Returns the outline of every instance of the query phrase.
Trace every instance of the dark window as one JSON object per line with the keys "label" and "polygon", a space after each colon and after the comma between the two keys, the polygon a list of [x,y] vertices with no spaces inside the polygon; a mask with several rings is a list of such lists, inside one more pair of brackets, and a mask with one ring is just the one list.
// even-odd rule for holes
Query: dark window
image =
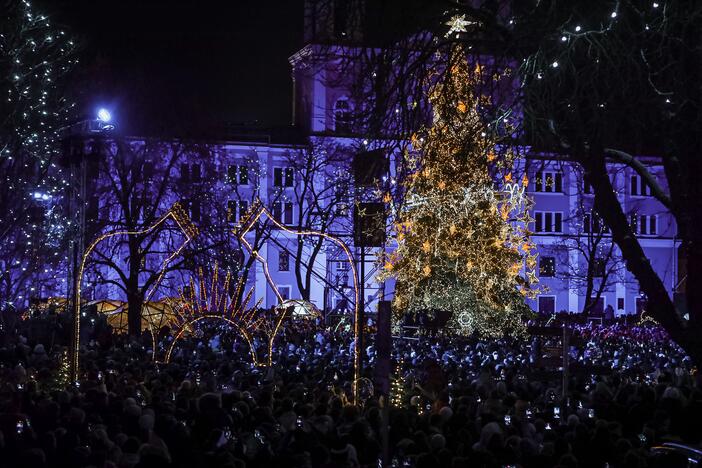
{"label": "dark window", "polygon": [[189,183],[190,179],[190,168],[188,164],[181,164],[180,178],[182,183]]}
{"label": "dark window", "polygon": [[239,201],[239,216],[238,220],[241,221],[246,215],[248,211],[248,201],[242,200],[243,201]]}
{"label": "dark window", "polygon": [[536,212],[534,217],[535,219],[535,232],[543,232],[544,228],[543,227],[543,213],[541,212]]}
{"label": "dark window", "polygon": [[229,200],[227,203],[227,218],[229,222],[235,222],[237,219],[237,202],[234,200]]}
{"label": "dark window", "polygon": [[291,290],[290,286],[278,286],[278,290],[283,300],[284,301],[290,299],[291,293],[290,289]]}
{"label": "dark window", "polygon": [[638,218],[637,214],[631,214],[630,217],[630,226],[632,230],[634,233],[638,233]]}
{"label": "dark window", "polygon": [[584,181],[584,193],[587,194],[591,194],[592,192],[592,187],[590,183],[585,180]]}
{"label": "dark window", "polygon": [[145,161],[147,162],[144,162],[143,171],[143,179],[147,180],[154,176],[154,163],[149,161]]}
{"label": "dark window", "polygon": [[351,124],[352,116],[350,106],[348,100],[341,99],[336,102],[335,106],[334,115],[335,132],[339,133],[346,134],[351,132]]}
{"label": "dark window", "polygon": [[239,184],[244,185],[248,185],[249,181],[248,176],[248,167],[246,166],[239,166]]}
{"label": "dark window", "polygon": [[237,182],[237,166],[235,165],[229,165],[228,167],[227,176],[228,182],[232,184],[236,184]]}
{"label": "dark window", "polygon": [[197,182],[201,181],[201,168],[200,164],[193,164],[191,167],[191,179],[193,182]]}
{"label": "dark window", "polygon": [[586,233],[590,233],[591,231],[591,225],[592,221],[591,216],[589,213],[585,213],[583,219],[583,232]]}
{"label": "dark window", "polygon": [[284,220],[285,225],[289,225],[293,223],[293,203],[289,202],[286,202],[285,205]]}
{"label": "dark window", "polygon": [[281,222],[283,208],[282,206],[282,202],[275,202],[273,205],[273,217],[276,221]]}
{"label": "dark window", "polygon": [[555,297],[551,296],[538,296],[538,312],[541,314],[550,315],[555,313]]}
{"label": "dark window", "polygon": [[279,253],[278,271],[289,271],[289,259],[290,261],[289,253],[285,250],[280,250]]}
{"label": "dark window", "polygon": [[657,233],[657,218],[654,214],[654,216],[649,216],[649,234],[652,235],[656,235]]}
{"label": "dark window", "polygon": [[554,213],[555,218],[554,231],[559,233],[562,232],[562,214],[563,213],[558,212]]}
{"label": "dark window", "polygon": [[544,231],[547,232],[552,232],[553,228],[553,213],[551,212],[548,212],[544,213],[544,224],[545,222]]}
{"label": "dark window", "polygon": [[192,200],[190,207],[191,219],[196,222],[199,222],[201,218],[200,200]]}
{"label": "dark window", "polygon": [[630,194],[633,195],[639,195],[638,178],[637,176],[631,176]]}
{"label": "dark window", "polygon": [[535,192],[539,192],[543,191],[543,172],[540,171],[536,173],[535,180]]}
{"label": "dark window", "polygon": [[593,277],[600,278],[605,276],[607,261],[604,259],[598,258],[594,260],[593,265],[593,271],[592,273]]}
{"label": "dark window", "polygon": [[604,298],[600,297],[597,299],[594,297],[591,298],[591,303],[592,305],[590,309],[590,314],[597,315],[603,315],[604,313]]}
{"label": "dark window", "polygon": [[620,298],[622,297],[618,298],[617,299],[617,309],[620,310],[624,310],[624,298]]}
{"label": "dark window", "polygon": [[539,264],[539,275],[542,277],[555,277],[556,267],[555,258],[551,256],[541,256]]}
{"label": "dark window", "polygon": [[555,173],[555,192],[562,192],[562,175],[560,172],[556,172],[558,173]]}
{"label": "dark window", "polygon": [[274,168],[274,186],[279,187],[292,187],[294,180],[294,170],[290,166],[285,168]]}

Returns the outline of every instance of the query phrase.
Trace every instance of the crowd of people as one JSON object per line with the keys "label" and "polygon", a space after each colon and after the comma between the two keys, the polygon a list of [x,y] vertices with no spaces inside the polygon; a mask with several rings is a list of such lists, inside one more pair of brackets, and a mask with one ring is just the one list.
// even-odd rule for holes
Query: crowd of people
{"label": "crowd of people", "polygon": [[233,331],[215,323],[180,341],[169,364],[153,364],[149,337],[138,343],[121,336],[86,341],[81,353],[81,377],[77,383],[66,380],[66,353],[61,338],[51,344],[38,342],[21,326],[3,330],[0,352],[0,467],[159,467],[164,466],[253,467],[369,467],[386,466],[447,467],[628,467],[687,466],[687,459],[676,454],[656,455],[650,448],[668,440],[695,446],[702,436],[702,383],[690,359],[657,326],[615,325],[575,325],[566,392],[561,374],[542,359],[558,338],[533,336],[489,340],[445,334],[393,340],[390,395],[373,385],[378,354],[370,338],[363,346],[365,364],[357,402],[353,402],[353,338],[348,333],[311,322],[288,323],[275,343],[273,367],[253,367],[247,343]]}

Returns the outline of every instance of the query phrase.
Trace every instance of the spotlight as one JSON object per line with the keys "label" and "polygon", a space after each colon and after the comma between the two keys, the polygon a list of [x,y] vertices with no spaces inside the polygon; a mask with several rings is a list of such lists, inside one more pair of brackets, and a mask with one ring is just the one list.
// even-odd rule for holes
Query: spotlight
{"label": "spotlight", "polygon": [[100,108],[97,113],[97,117],[101,122],[106,123],[110,122],[112,118],[111,114],[108,110],[104,108]]}

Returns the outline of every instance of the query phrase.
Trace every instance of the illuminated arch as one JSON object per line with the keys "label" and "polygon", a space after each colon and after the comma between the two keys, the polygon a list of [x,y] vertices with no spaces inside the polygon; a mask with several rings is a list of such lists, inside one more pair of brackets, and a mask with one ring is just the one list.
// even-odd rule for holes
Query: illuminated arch
{"label": "illuminated arch", "polygon": [[[136,231],[120,230],[110,231],[101,235],[90,244],[83,254],[77,276],[77,282],[74,295],[74,304],[73,353],[71,363],[71,374],[73,381],[77,380],[79,372],[80,330],[80,319],[82,283],[86,264],[90,255],[97,245],[106,239],[116,236],[123,235],[132,236],[150,234],[169,219],[174,221],[185,236],[184,243],[164,261],[158,278],[144,299],[143,304],[147,303],[160,284],[166,272],[168,266],[182,251],[189,242],[198,234],[198,230],[192,223],[189,217],[177,201],[168,211],[148,228]],[[155,358],[156,348],[156,339],[151,322],[148,322],[152,338],[152,357]]]}
{"label": "illuminated arch", "polygon": [[197,317],[185,323],[179,330],[174,337],[172,342],[169,347],[164,360],[167,365],[170,362],[171,356],[176,344],[183,334],[194,326],[198,322],[207,319],[213,319],[223,321],[236,329],[244,337],[248,344],[253,363],[258,366],[259,364],[254,346],[252,337],[246,328],[242,327],[236,322],[220,315],[209,314]]}
{"label": "illuminated arch", "polygon": [[[291,229],[278,221],[263,204],[260,200],[256,198],[240,227],[234,231],[247,250],[261,263],[267,282],[277,297],[279,304],[283,304],[284,300],[270,274],[267,262],[247,240],[246,235],[264,214],[272,224],[281,230],[299,237],[312,235],[322,237],[335,243],[341,248],[346,256],[351,268],[354,286],[354,369],[353,392],[354,403],[358,401],[358,385],[360,374],[362,352],[359,348],[359,339],[363,325],[360,321],[361,303],[358,283],[359,279],[353,257],[349,248],[343,241],[336,237],[323,232],[312,230],[297,230]],[[281,316],[277,322],[272,334],[269,338],[268,348],[269,364],[272,358],[272,348],[276,336],[285,316],[285,312],[281,312]]]}

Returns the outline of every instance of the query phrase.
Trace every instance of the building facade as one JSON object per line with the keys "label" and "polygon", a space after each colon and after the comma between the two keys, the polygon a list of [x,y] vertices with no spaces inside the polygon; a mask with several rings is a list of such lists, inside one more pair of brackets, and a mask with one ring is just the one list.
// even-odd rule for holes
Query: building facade
{"label": "building facade", "polygon": [[[145,230],[178,201],[200,233],[181,250],[183,234],[174,223],[152,238],[142,235],[134,243],[128,236],[100,245],[88,266],[82,286],[86,300],[109,299],[127,301],[129,294],[154,299],[179,295],[214,273],[214,265],[242,282],[260,307],[272,307],[283,299],[303,299],[330,313],[349,311],[356,291],[362,296],[367,313],[375,312],[379,300],[392,299],[393,284],[379,283],[376,278],[384,248],[358,246],[354,234],[354,213],[359,202],[380,201],[373,189],[359,187],[353,173],[353,156],[371,149],[384,148],[387,141],[368,141],[354,125],[352,117],[363,104],[355,101],[353,85],[340,69],[334,50],[309,44],[290,58],[293,84],[293,124],[304,134],[302,139],[278,141],[270,135],[260,134],[220,141],[156,141],[140,138],[101,137],[100,150],[91,152],[99,161],[83,204],[87,220],[86,243],[104,232]],[[529,177],[528,194],[533,200],[533,236],[539,252],[537,275],[547,289],[529,304],[544,315],[562,311],[601,313],[610,307],[616,315],[640,313],[646,306],[635,280],[623,264],[619,250],[593,208],[593,197],[578,167],[558,156],[532,153],[526,148],[514,169],[515,175]],[[613,164],[609,171],[622,206],[652,264],[673,296],[678,282],[676,227],[672,215],[650,195],[650,189],[630,167]],[[292,232],[261,221],[245,237],[257,255],[251,255],[238,237],[241,222],[259,199],[274,219]],[[351,267],[342,248],[327,238],[312,235],[298,236],[294,232],[322,232],[344,241],[352,253],[356,269],[364,276],[355,288]],[[384,183],[394,183],[398,150],[388,150]],[[655,157],[640,158],[663,185],[666,180]],[[42,290],[43,297],[67,295],[69,280],[52,291]],[[164,269],[164,262],[176,252],[178,257]],[[138,257],[140,268],[131,267]],[[325,22],[325,34],[333,36]]]}

